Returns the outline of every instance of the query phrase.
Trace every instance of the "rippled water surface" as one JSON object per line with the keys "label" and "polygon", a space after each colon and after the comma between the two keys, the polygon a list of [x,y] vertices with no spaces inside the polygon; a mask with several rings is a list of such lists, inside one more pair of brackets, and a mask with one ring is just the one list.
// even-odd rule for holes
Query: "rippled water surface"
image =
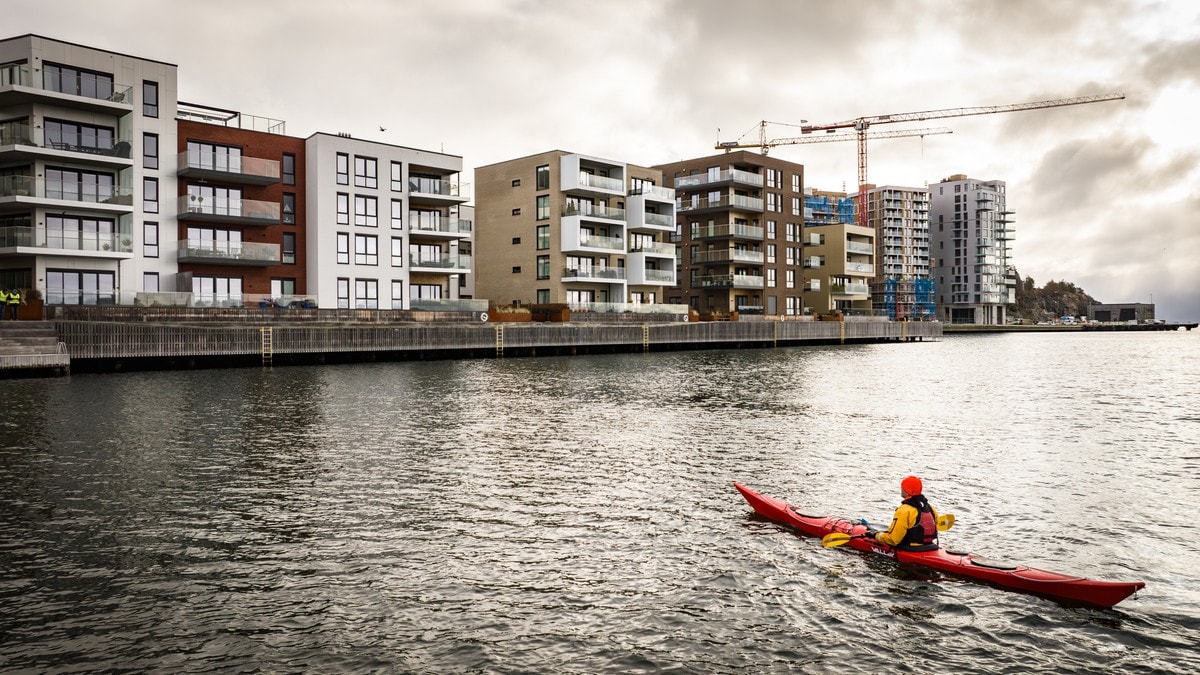
{"label": "rippled water surface", "polygon": [[[120,669],[167,672],[887,672],[909,663],[912,672],[1195,672],[1200,670],[1200,333],[956,335],[937,343],[104,375],[0,383],[0,672],[73,672]],[[1096,578],[1145,580],[1148,588],[1111,610],[1080,609],[959,580],[926,578],[886,561],[820,545],[755,517],[730,483],[735,480],[813,511],[886,521],[896,503],[898,480],[909,472],[921,474],[934,505],[958,518],[942,542],[993,557]]]}

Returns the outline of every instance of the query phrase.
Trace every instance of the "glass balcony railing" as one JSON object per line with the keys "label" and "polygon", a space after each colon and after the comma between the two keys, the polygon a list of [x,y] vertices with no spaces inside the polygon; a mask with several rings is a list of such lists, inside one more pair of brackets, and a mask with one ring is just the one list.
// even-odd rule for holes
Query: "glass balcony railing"
{"label": "glass balcony railing", "polygon": [[281,259],[281,246],[277,244],[250,242],[238,242],[190,239],[178,241],[178,258],[179,262],[250,263],[279,263]]}
{"label": "glass balcony railing", "polygon": [[7,64],[0,67],[0,87],[9,86],[19,86],[127,105],[132,105],[132,87],[114,83],[109,76],[93,73],[51,72],[48,68],[40,75],[34,75],[28,65],[20,64]]}
{"label": "glass balcony railing", "polygon": [[631,245],[629,249],[629,253],[647,253],[660,254],[674,256],[678,247],[675,244],[663,242],[643,242]]}
{"label": "glass balcony railing", "polygon": [[873,264],[852,262],[848,262],[844,265],[847,272],[865,273],[874,273],[874,268]]}
{"label": "glass balcony railing", "polygon": [[739,224],[732,225],[721,225],[709,227],[708,226],[697,228],[693,237],[701,238],[738,237],[752,239],[764,239],[765,235],[765,231],[762,227]]}
{"label": "glass balcony railing", "polygon": [[458,234],[469,235],[472,231],[472,221],[464,219],[440,219],[432,222],[426,219],[410,218],[410,231],[414,233],[435,233]]}
{"label": "glass balcony railing", "polygon": [[870,292],[868,285],[863,283],[849,283],[847,284],[834,284],[830,286],[830,292],[834,295],[868,295]]}
{"label": "glass balcony railing", "polygon": [[84,132],[70,133],[54,132],[47,137],[42,128],[34,128],[23,122],[0,122],[0,146],[9,145],[21,145],[88,154],[130,159],[132,146],[128,138],[115,136],[107,129],[91,130]]}
{"label": "glass balcony railing", "polygon": [[490,301],[483,299],[419,299],[415,298],[411,300],[410,307],[414,310],[437,311],[480,312],[487,312]]}
{"label": "glass balcony railing", "polygon": [[93,183],[67,182],[59,180],[47,181],[41,178],[17,175],[0,177],[0,197],[22,196],[82,203],[110,204],[131,207],[133,191],[131,187]]}
{"label": "glass balcony railing", "polygon": [[66,251],[89,251],[123,253],[132,252],[132,239],[128,234],[109,232],[89,232],[77,230],[52,230],[39,226],[9,226],[0,228],[0,248],[27,247]]}
{"label": "glass balcony railing", "polygon": [[190,170],[223,174],[275,181],[280,180],[280,161],[192,149],[178,154],[178,167],[182,173]]}
{"label": "glass balcony railing", "polygon": [[469,254],[449,254],[438,256],[419,255],[410,253],[409,262],[411,267],[446,271],[471,270],[472,258]]}
{"label": "glass balcony railing", "polygon": [[644,213],[644,224],[662,227],[673,227],[675,223],[674,217],[670,215],[653,213]]}
{"label": "glass balcony railing", "polygon": [[561,215],[565,217],[576,216],[581,216],[611,220],[625,221],[626,215],[626,211],[622,208],[612,207],[602,204],[581,203],[577,204],[568,204],[563,207]]}
{"label": "glass balcony railing", "polygon": [[676,193],[674,189],[650,184],[644,184],[637,188],[629,189],[629,196],[641,195],[668,201],[674,201],[676,197]]}
{"label": "glass balcony railing", "polygon": [[701,276],[697,278],[698,283],[700,287],[730,288],[765,288],[765,277],[756,275],[734,274],[727,274],[725,275],[711,275]]}
{"label": "glass balcony railing", "polygon": [[703,198],[683,199],[677,201],[677,211],[681,212],[704,209],[729,208],[761,212],[764,208],[764,199],[739,195],[722,195],[716,199]]}
{"label": "glass balcony railing", "polygon": [[622,280],[626,279],[626,270],[623,268],[605,267],[607,268],[589,267],[566,267],[563,271],[563,276],[571,278],[596,279],[607,280]]}
{"label": "glass balcony railing", "polygon": [[653,283],[672,283],[676,280],[674,271],[668,270],[646,269],[644,272],[644,278],[646,282]]}
{"label": "glass balcony railing", "polygon": [[675,189],[686,189],[730,181],[761,188],[764,184],[764,176],[745,171],[733,169],[681,177],[675,179]]}
{"label": "glass balcony railing", "polygon": [[622,179],[601,176],[581,171],[579,174],[579,185],[583,187],[620,192],[624,190],[624,183]]}
{"label": "glass balcony railing", "polygon": [[581,232],[579,238],[579,243],[580,247],[613,250],[624,250],[624,239],[620,237],[613,237],[590,234],[585,232]]}
{"label": "glass balcony railing", "polygon": [[467,198],[466,188],[468,184],[445,179],[425,177],[410,177],[408,183],[410,193],[424,195],[432,195],[451,198]]}
{"label": "glass balcony railing", "polygon": [[236,198],[212,197],[202,197],[198,195],[183,195],[178,198],[178,211],[180,219],[212,217],[218,219],[267,221],[276,222],[280,221],[280,203]]}
{"label": "glass balcony railing", "polygon": [[856,242],[847,242],[846,247],[847,252],[859,254],[874,254],[874,246],[868,243]]}

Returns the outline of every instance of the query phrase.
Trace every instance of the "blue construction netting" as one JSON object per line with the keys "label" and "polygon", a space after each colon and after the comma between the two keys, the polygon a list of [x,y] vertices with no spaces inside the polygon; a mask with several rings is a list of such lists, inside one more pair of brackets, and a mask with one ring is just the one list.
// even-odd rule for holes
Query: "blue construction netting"
{"label": "blue construction netting", "polygon": [[855,222],[854,213],[854,201],[848,197],[840,197],[836,198],[824,195],[810,196],[804,198],[805,207],[810,210],[813,215],[811,222],[816,222],[822,224],[849,223]]}

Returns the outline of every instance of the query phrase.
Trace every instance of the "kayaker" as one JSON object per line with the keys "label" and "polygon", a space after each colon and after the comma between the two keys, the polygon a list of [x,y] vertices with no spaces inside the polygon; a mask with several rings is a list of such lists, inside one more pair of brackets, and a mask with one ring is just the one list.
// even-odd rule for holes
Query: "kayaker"
{"label": "kayaker", "polygon": [[[902,504],[896,509],[889,529],[885,532],[874,532],[874,539],[902,550],[919,551],[937,550],[938,546],[937,529],[937,513],[923,495],[923,485],[920,478],[909,475],[901,481]],[[869,529],[867,534],[873,534]]]}

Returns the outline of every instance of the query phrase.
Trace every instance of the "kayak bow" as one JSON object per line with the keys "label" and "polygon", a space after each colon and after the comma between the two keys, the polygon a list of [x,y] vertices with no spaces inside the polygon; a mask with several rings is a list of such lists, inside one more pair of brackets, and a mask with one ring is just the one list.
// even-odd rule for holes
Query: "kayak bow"
{"label": "kayak bow", "polygon": [[1033,594],[1068,604],[1105,608],[1110,608],[1144,587],[1144,581],[1126,582],[1100,581],[1046,571],[1026,566],[993,561],[973,554],[944,549],[917,552],[899,550],[875,540],[861,537],[868,527],[851,520],[831,517],[805,515],[783,501],[762,495],[736,482],[735,486],[757,513],[770,520],[794,528],[807,535],[821,538],[836,532],[853,537],[844,544],[857,550],[890,557],[900,563],[918,565],[941,572],[989,583],[1000,588]]}

